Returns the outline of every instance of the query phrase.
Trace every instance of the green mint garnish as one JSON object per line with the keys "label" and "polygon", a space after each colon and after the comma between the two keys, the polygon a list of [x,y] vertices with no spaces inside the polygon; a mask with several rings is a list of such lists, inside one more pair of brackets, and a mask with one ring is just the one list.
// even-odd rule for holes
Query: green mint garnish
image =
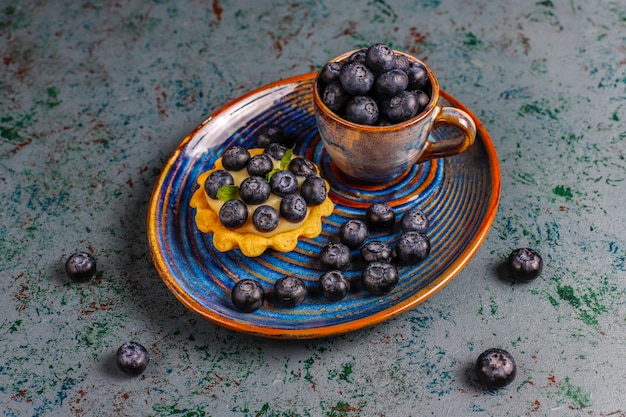
{"label": "green mint garnish", "polygon": [[275,169],[266,174],[266,181],[269,182],[272,176],[276,173],[282,170],[277,168]]}
{"label": "green mint garnish", "polygon": [[291,161],[293,154],[293,148],[291,148],[286,151],[284,156],[281,159],[280,166],[280,170],[285,170],[288,166],[290,161]]}
{"label": "green mint garnish", "polygon": [[239,187],[234,185],[226,185],[228,186],[223,186],[218,189],[216,196],[219,200],[226,201],[232,200],[240,198],[239,191]]}

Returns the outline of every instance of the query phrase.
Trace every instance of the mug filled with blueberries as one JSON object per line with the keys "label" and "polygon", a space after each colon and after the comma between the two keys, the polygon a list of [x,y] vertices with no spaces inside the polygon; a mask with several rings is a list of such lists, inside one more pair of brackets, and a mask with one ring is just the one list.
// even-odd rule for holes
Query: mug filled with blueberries
{"label": "mug filled with blueberries", "polygon": [[[365,49],[347,52],[327,62],[315,78],[313,96],[314,111],[321,140],[333,163],[345,174],[355,180],[370,183],[384,183],[399,177],[414,165],[431,159],[455,155],[468,149],[474,141],[476,133],[475,122],[469,114],[457,108],[438,104],[440,92],[437,79],[429,67],[419,60],[406,53],[393,50],[380,42]],[[430,137],[431,132],[443,125],[451,125],[458,129],[459,134],[449,135],[437,140]]]}

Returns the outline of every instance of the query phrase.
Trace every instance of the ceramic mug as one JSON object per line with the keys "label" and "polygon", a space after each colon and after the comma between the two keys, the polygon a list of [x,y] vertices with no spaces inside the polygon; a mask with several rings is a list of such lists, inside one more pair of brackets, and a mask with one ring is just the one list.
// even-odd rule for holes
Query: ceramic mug
{"label": "ceramic mug", "polygon": [[[429,160],[458,154],[469,148],[475,140],[476,130],[475,122],[469,114],[457,108],[439,105],[439,84],[432,70],[421,61],[405,53],[393,51],[397,54],[403,54],[411,61],[419,62],[426,68],[431,87],[430,100],[423,111],[411,119],[395,124],[383,126],[372,126],[353,123],[338,116],[323,103],[320,92],[319,72],[314,82],[313,100],[315,117],[322,142],[332,161],[342,172],[357,181],[371,183],[384,183],[399,177],[414,165]],[[459,129],[461,134],[435,141],[430,135],[432,131],[442,125],[453,125]],[[343,61],[356,51],[349,51],[330,61]]]}

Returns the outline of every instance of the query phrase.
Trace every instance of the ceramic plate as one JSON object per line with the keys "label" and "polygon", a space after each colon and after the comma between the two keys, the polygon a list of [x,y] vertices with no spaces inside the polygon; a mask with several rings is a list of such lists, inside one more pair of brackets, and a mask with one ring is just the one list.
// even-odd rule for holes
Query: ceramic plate
{"label": "ceramic plate", "polygon": [[[312,87],[315,74],[311,73],[276,82],[249,93],[213,114],[186,137],[165,165],[151,198],[147,222],[149,244],[154,264],[167,287],[187,308],[218,325],[249,334],[274,338],[314,338],[345,333],[387,320],[419,304],[440,290],[456,276],[473,256],[485,238],[496,213],[500,190],[500,173],[495,149],[484,127],[477,119],[477,138],[472,147],[462,154],[417,165],[400,178],[384,186],[365,186],[346,180],[333,166],[319,139],[313,112]],[[194,211],[189,204],[200,174],[211,169],[224,150],[236,144],[254,148],[256,135],[261,127],[269,123],[282,125],[297,143],[295,152],[314,161],[331,185],[330,196],[335,204],[335,212],[324,220],[322,233],[318,238],[301,240],[293,252],[282,253],[271,250],[256,258],[246,258],[238,249],[220,253],[212,246],[212,235],[199,232],[195,225]],[[365,209],[374,202],[385,202],[394,207],[398,217],[409,208],[420,207],[430,219],[431,254],[418,266],[399,266],[400,282],[389,295],[373,296],[357,286],[340,302],[328,302],[316,292],[317,280],[322,272],[316,259],[324,244],[336,238],[339,225],[349,218],[364,218]],[[295,274],[304,279],[311,292],[305,302],[292,310],[267,302],[255,313],[242,313],[233,308],[229,291],[238,280],[248,277],[258,280],[270,292],[275,280],[287,274]],[[401,233],[396,229],[388,233],[371,233],[369,238],[393,242]],[[457,128],[439,128],[433,135],[432,140],[458,134]],[[447,93],[441,92],[441,102],[471,112]],[[345,273],[357,283],[363,266],[357,263]]]}

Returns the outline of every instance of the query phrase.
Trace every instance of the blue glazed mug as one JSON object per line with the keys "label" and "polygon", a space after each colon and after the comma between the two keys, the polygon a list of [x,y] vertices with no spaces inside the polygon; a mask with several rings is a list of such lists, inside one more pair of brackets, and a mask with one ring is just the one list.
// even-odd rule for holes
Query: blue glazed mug
{"label": "blue glazed mug", "polygon": [[[356,181],[368,183],[384,183],[398,178],[415,164],[429,160],[458,154],[466,150],[473,144],[476,134],[475,122],[469,114],[457,108],[438,105],[440,91],[438,82],[432,70],[421,61],[405,53],[393,51],[397,54],[403,54],[411,61],[419,62],[426,68],[431,87],[430,100],[423,111],[411,119],[395,124],[383,126],[373,126],[354,123],[344,119],[332,111],[323,103],[320,92],[319,72],[314,82],[313,100],[315,117],[322,142],[332,161],[339,170]],[[447,135],[443,140],[434,140],[430,132],[444,125],[451,125],[459,129],[459,135]],[[343,61],[356,51],[349,51],[330,61]]]}

